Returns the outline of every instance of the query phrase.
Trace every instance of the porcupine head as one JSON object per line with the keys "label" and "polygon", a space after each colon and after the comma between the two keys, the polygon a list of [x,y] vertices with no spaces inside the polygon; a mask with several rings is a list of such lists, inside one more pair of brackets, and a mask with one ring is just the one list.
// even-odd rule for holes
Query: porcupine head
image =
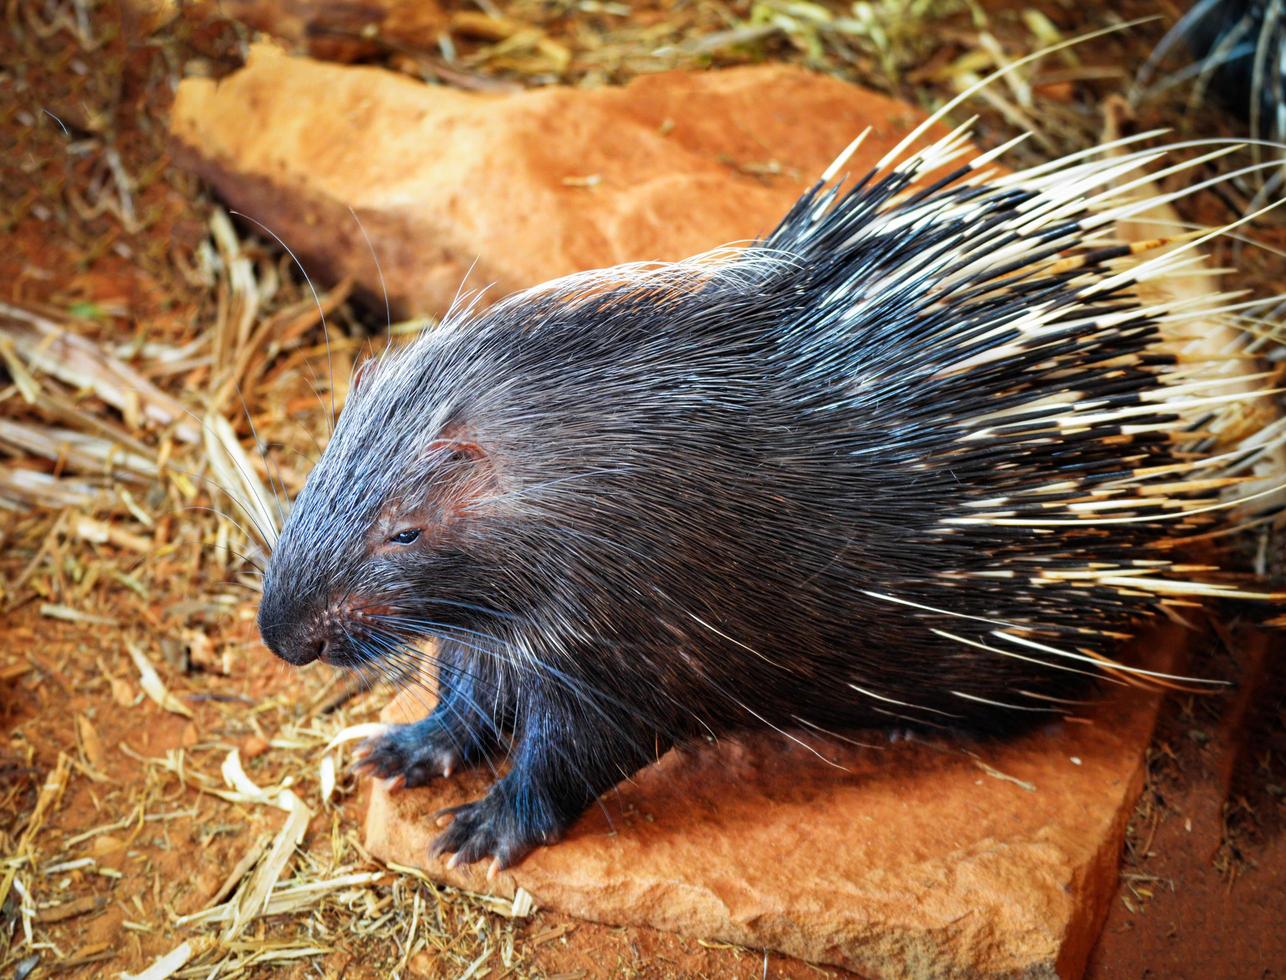
{"label": "porcupine head", "polygon": [[1208,530],[1221,487],[1242,478],[1269,438],[1247,437],[1243,451],[1176,445],[1174,434],[1250,389],[1225,351],[1218,378],[1178,370],[1158,325],[1202,315],[1199,303],[1176,310],[1141,305],[1110,229],[1121,209],[1137,205],[1113,183],[1156,158],[1148,150],[1097,161],[1085,157],[988,182],[977,157],[922,191],[910,186],[963,152],[959,134],[844,189],[819,182],[765,242],[676,264],[624,267],[561,279],[480,310],[468,307],[361,371],[327,448],[290,513],[266,573],[259,622],[266,645],[294,665],[320,659],[398,681],[435,674],[438,704],[422,722],[392,727],[363,746],[365,768],[410,787],[507,758],[509,769],[480,800],[453,809],[436,851],[502,868],[558,837],[602,793],[677,742],[745,727],[826,730],[871,726],[992,730],[1057,716],[1109,662],[1117,679],[1136,669],[1107,660],[1111,642],[1188,584],[1169,553],[1177,539]]}

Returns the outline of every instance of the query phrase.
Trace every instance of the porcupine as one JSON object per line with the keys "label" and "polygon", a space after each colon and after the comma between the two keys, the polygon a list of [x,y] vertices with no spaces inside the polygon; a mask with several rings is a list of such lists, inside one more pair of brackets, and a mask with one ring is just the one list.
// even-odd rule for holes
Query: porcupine
{"label": "porcupine", "polygon": [[988,170],[1005,147],[970,157],[967,126],[912,154],[922,126],[856,183],[836,182],[845,153],[762,242],[677,263],[618,267],[559,279],[481,309],[466,303],[407,347],[367,363],[280,536],[265,576],[259,623],[266,645],[294,665],[319,660],[401,676],[422,662],[415,643],[433,637],[439,704],[423,721],[391,727],[363,747],[365,768],[411,787],[508,753],[510,768],[481,799],[446,811],[452,820],[433,846],[454,864],[492,857],[492,873],[557,838],[603,793],[675,744],[747,728],[832,731],[874,726],[996,732],[1055,717],[1097,678],[1168,678],[1110,658],[1115,644],[1168,604],[1247,592],[1215,570],[1185,563],[1183,542],[1224,524],[1229,487],[1244,500],[1265,496],[1262,464],[1283,436],[1280,422],[1217,438],[1223,416],[1271,386],[1252,358],[1233,353],[1210,378],[1169,347],[1160,327],[1238,310],[1229,297],[1149,305],[1134,286],[1185,268],[1200,238],[1147,254],[1113,239],[1113,224],[1150,206],[1130,193],[1161,154],[1127,139],[1014,174]]}

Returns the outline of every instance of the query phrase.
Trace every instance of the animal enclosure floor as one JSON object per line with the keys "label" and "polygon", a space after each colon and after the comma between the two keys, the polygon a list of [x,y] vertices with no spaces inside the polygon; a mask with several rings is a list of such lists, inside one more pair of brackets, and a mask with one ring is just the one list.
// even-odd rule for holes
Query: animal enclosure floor
{"label": "animal enclosure floor", "polygon": [[[390,692],[351,690],[323,669],[290,673],[257,644],[245,566],[219,547],[223,519],[198,508],[222,505],[200,490],[184,496],[182,471],[205,466],[201,445],[162,447],[159,432],[90,390],[41,382],[60,398],[37,409],[16,391],[5,368],[0,418],[69,426],[106,423],[144,440],[153,457],[170,454],[164,485],[122,481],[98,525],[78,523],[82,507],[45,499],[0,517],[0,976],[91,976],[137,971],[187,941],[199,955],[224,926],[175,920],[214,905],[239,861],[265,852],[289,816],[276,806],[224,799],[222,769],[233,750],[256,786],[289,786],[313,812],[287,878],[303,890],[344,876],[350,885],[311,893],[299,907],[255,919],[221,955],[253,975],[437,976],[483,976],[810,977],[839,971],[643,929],[598,926],[546,911],[515,920],[481,899],[390,871],[361,852],[360,826],[369,789],[340,772],[331,805],[319,804],[326,743],[345,724],[375,720]],[[182,73],[230,71],[250,32],[202,7],[142,35],[131,34],[116,3],[58,1],[6,4],[0,24],[0,232],[0,301],[47,315],[127,361],[149,344],[181,350],[211,332],[235,336],[237,316],[253,302],[255,324],[274,317],[290,341],[243,391],[261,438],[272,445],[273,478],[295,491],[328,421],[316,386],[327,378],[323,337],[306,284],[274,243],[244,226],[228,235],[208,190],[169,164],[163,133],[173,83]],[[1150,755],[1149,784],[1131,822],[1120,888],[1089,972],[1092,977],[1273,977],[1286,961],[1286,837],[1283,833],[1286,670],[1216,636],[1194,671],[1240,681],[1235,697],[1168,697]],[[806,31],[700,56],[716,66],[774,59],[808,64],[938,104],[954,91],[953,64],[984,50],[964,6],[894,83],[869,53],[849,64]],[[1097,136],[1097,101],[1129,82],[1124,73],[1096,78],[1090,69],[1142,63],[1165,27],[1159,23],[1105,41],[1035,89],[1030,117],[1042,121],[1048,143],[1023,150],[1038,157],[1081,147]],[[581,63],[520,62],[513,48],[460,33],[456,42],[475,61],[460,83],[476,86],[587,80]],[[341,383],[347,362],[384,318],[349,300],[344,284],[320,283]],[[1157,13],[1152,0],[1116,4],[1033,4],[1067,37],[1120,17]],[[212,398],[208,365],[180,357],[151,379],[198,414]],[[1008,58],[1040,45],[1023,20],[1029,4],[981,3]],[[514,3],[512,12],[578,52],[587,30],[558,4]],[[687,30],[694,40],[750,18],[750,3],[700,3]],[[1232,120],[1214,108],[1185,121],[1179,101],[1148,119],[1208,135]],[[655,33],[639,32],[635,51],[600,51],[612,82],[630,77],[633,55],[655,46]],[[1281,283],[1281,259],[1247,248],[1242,260],[1253,283]],[[126,646],[133,643],[176,701],[164,708],[143,693],[142,672]],[[50,475],[63,473],[65,461],[5,453],[3,467]],[[1229,202],[1203,195],[1191,217],[1216,224],[1230,217]],[[1013,123],[985,105],[982,131],[996,141],[1014,135]],[[248,450],[255,442],[233,397],[222,407]],[[364,57],[417,70],[414,56],[385,52]],[[1270,244],[1286,247],[1286,224],[1254,230]],[[254,290],[235,289],[227,266],[251,270]],[[669,3],[640,3],[635,11],[660,23]],[[476,4],[449,3],[448,12],[477,14]],[[105,523],[129,534],[99,541]]]}
{"label": "animal enclosure floor", "polygon": [[[75,771],[35,840],[42,867],[73,857],[92,857],[95,865],[54,874],[39,896],[51,905],[35,924],[37,935],[82,964],[71,976],[141,968],[185,936],[168,919],[203,908],[228,871],[260,833],[276,830],[282,814],[230,804],[185,787],[177,776],[140,761],[184,749],[191,771],[215,774],[229,747],[240,748],[251,778],[264,785],[292,772],[312,772],[320,741],[298,748],[265,748],[255,729],[278,734],[328,686],[322,670],[288,675],[246,642],[227,677],[195,674],[173,689],[195,714],[190,720],[143,699],[116,632],[51,621],[29,606],[11,615],[0,631],[0,722],[8,735],[0,768],[0,812],[26,820],[60,753],[100,769],[102,782]],[[1227,722],[1232,705],[1171,698],[1165,703],[1154,747],[1153,779],[1131,822],[1132,853],[1089,972],[1091,978],[1265,976],[1286,959],[1286,939],[1278,928],[1286,897],[1286,846],[1271,790],[1231,799],[1252,823],[1231,846],[1225,836],[1226,779],[1256,779],[1261,761],[1245,754],[1247,739],[1279,745],[1281,680],[1255,685],[1244,709],[1248,730]],[[409,964],[412,975],[443,976],[484,952],[480,939],[511,931],[521,973],[543,975],[762,977],[765,959],[760,953],[638,928],[613,928],[545,911],[514,923],[463,895],[442,891],[436,929],[457,930],[458,949],[420,953]],[[254,938],[285,947],[313,943],[320,924],[332,931],[317,962],[328,972],[377,978],[399,961],[390,935],[361,936],[351,925],[378,920],[366,910],[368,891],[376,905],[392,896],[389,874],[348,905],[336,903],[262,921]],[[337,806],[314,817],[309,849],[319,863],[362,859],[355,844],[368,789],[344,780]],[[772,955],[766,959],[770,976],[848,975]],[[375,719],[383,697],[366,695],[325,727]],[[121,825],[70,848],[62,843],[101,827]],[[249,627],[241,624],[219,641],[249,640]],[[311,967],[285,964],[287,975],[311,975]],[[300,795],[316,789],[301,781]]]}

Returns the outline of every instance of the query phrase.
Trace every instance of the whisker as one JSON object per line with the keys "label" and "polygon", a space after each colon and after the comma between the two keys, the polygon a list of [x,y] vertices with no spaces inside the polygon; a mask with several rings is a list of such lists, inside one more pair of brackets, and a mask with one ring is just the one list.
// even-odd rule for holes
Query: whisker
{"label": "whisker", "polygon": [[391,306],[387,286],[380,261],[369,236],[355,210],[351,205],[347,208],[354,221],[357,225],[364,239],[376,269],[382,292],[386,311],[386,333],[391,336]]}
{"label": "whisker", "polygon": [[303,276],[316,304],[322,329],[330,378],[329,392],[330,402],[330,429],[334,431],[337,414],[334,399],[334,376],[328,327],[323,306],[316,288],[302,263],[286,243],[274,232],[260,221],[242,212],[230,211],[229,213],[250,221],[271,237],[288,253]]}
{"label": "whisker", "polygon": [[270,486],[273,492],[278,514],[279,526],[284,526],[286,518],[282,497],[285,491],[284,483],[279,491],[269,458],[260,439],[248,406],[239,383],[234,387],[242,406],[244,415],[251,431],[252,439],[267,472]]}

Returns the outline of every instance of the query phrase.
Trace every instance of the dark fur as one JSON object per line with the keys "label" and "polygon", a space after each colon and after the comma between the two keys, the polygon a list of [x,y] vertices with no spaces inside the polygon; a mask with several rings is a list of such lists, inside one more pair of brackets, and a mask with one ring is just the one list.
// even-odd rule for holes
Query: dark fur
{"label": "dark fur", "polygon": [[[410,641],[436,636],[440,706],[421,724],[396,728],[369,748],[368,765],[411,786],[509,751],[512,768],[483,799],[459,809],[437,847],[470,861],[494,854],[503,866],[559,836],[599,795],[679,741],[745,727],[925,727],[993,731],[1052,716],[1096,671],[1084,661],[1016,647],[996,656],[931,630],[995,647],[1000,629],[1091,655],[1152,610],[1154,597],[1110,586],[1032,586],[1031,578],[1056,565],[1166,557],[1159,540],[1206,526],[1202,518],[1056,530],[943,523],[989,497],[1012,495],[1021,514],[1127,477],[1130,466],[1171,460],[1167,433],[1124,436],[1114,423],[1064,437],[1039,418],[978,442],[961,442],[983,414],[1074,387],[1127,407],[1156,387],[1171,358],[1151,351],[1157,326],[1140,315],[1108,328],[1070,326],[1002,360],[953,374],[950,367],[1018,335],[984,333],[1050,301],[1049,324],[1132,307],[1125,287],[1087,301],[1067,284],[1071,276],[991,268],[946,292],[936,287],[949,260],[928,272],[907,271],[916,257],[982,255],[1015,238],[1007,226],[1030,191],[942,187],[928,201],[975,201],[974,213],[848,242],[913,175],[897,174],[860,184],[815,221],[829,191],[812,191],[763,247],[719,267],[557,283],[468,315],[379,364],[357,387],[286,525],[266,576],[260,622],[265,642],[288,661],[364,665],[401,677],[421,662]],[[1031,244],[1032,258],[1077,243],[1076,218]],[[1035,489],[1070,476],[1077,487],[1032,498]],[[422,532],[406,546],[388,539],[405,526]],[[1159,410],[1139,422],[1173,419]]]}

